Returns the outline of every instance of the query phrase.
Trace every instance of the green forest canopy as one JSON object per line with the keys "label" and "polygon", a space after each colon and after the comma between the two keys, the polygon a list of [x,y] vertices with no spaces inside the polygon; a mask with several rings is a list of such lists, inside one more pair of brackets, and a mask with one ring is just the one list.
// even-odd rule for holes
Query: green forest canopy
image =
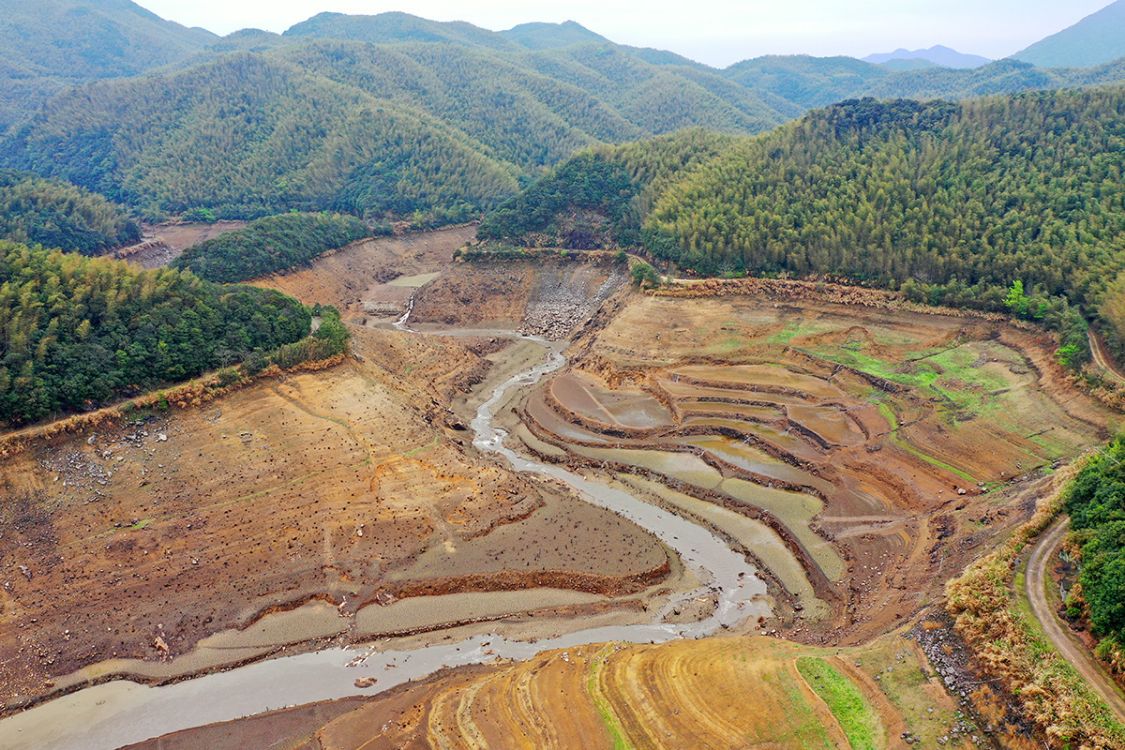
{"label": "green forest canopy", "polygon": [[[559,243],[609,225],[618,239],[631,239],[639,221],[626,207],[639,206],[643,243],[653,255],[700,274],[787,274],[800,277],[826,275],[902,290],[923,301],[1012,311],[1033,318],[1051,317],[1056,327],[1079,327],[1063,299],[1093,318],[1104,308],[1107,286],[1125,270],[1125,180],[1125,88],[1023,94],[961,103],[857,100],[826,108],[762,136],[730,139],[711,154],[697,140],[669,138],[583,154],[553,171],[483,221],[484,238],[537,244]],[[685,167],[655,179],[628,166],[676,149]],[[1022,282],[1020,299],[1008,299],[1014,281]],[[641,205],[633,202],[640,193],[649,197]]]}
{"label": "green forest canopy", "polygon": [[1125,436],[1120,436],[1085,466],[1070,487],[1066,505],[1076,537],[1081,546],[1081,568],[1080,577],[1082,596],[1088,606],[1095,634],[1109,642],[1105,645],[1117,649],[1125,648]]}
{"label": "green forest canopy", "polygon": [[120,395],[132,395],[166,383],[187,379],[215,367],[234,364],[256,350],[270,350],[304,338],[310,329],[311,313],[297,301],[278,292],[242,286],[221,286],[200,279],[189,272],[169,269],[142,271],[124,262],[45,250],[0,240],[0,424],[17,425],[61,413],[94,407]]}
{"label": "green forest canopy", "polygon": [[[255,218],[291,210],[334,210],[376,220],[392,216],[433,224],[467,220],[513,196],[519,188],[579,150],[697,127],[743,135],[766,131],[814,107],[856,96],[950,98],[1048,88],[1086,86],[1125,79],[1125,61],[1087,70],[1044,70],[1008,59],[973,70],[933,69],[897,72],[849,58],[761,57],[719,71],[667,52],[617,45],[573,24],[539,24],[499,33],[461,23],[440,23],[400,13],[365,16],[322,14],[280,35],[250,31],[221,39],[161,22],[129,2],[122,2],[106,33],[138,15],[137,33],[181,36],[171,64],[136,78],[116,78],[150,68],[132,47],[101,76],[47,101],[24,95],[34,79],[15,72],[0,101],[16,112],[24,99],[35,102],[0,141],[0,164],[64,179],[104,195],[152,220],[205,207],[223,218]],[[44,49],[82,49],[70,26],[39,25],[30,31]],[[96,16],[87,0],[51,0],[53,11],[74,5],[67,19]],[[51,60],[31,51],[28,65]],[[0,29],[0,45],[9,39],[12,30]]]}
{"label": "green forest canopy", "polygon": [[651,63],[610,47],[500,53],[451,44],[377,45],[329,40],[221,57],[189,69],[138,78],[100,82],[64,93],[0,142],[0,163],[67,180],[137,209],[149,218],[208,207],[224,218],[252,218],[291,210],[334,210],[371,218],[433,212],[449,222],[463,220],[517,193],[520,182],[586,146],[631,140],[692,125],[756,133],[783,121],[750,92],[715,73]]}
{"label": "green forest canopy", "polygon": [[177,268],[188,268],[203,279],[218,282],[237,282],[291,269],[306,264],[319,255],[371,235],[365,224],[353,216],[317,213],[291,213],[256,220],[240,230],[224,234],[190,248],[172,264]]}
{"label": "green forest canopy", "polygon": [[892,287],[930,287],[936,300],[996,307],[1014,280],[1022,280],[1028,290],[1048,296],[1063,295],[1092,315],[1107,285],[1125,265],[1125,180],[1125,89],[1023,94],[954,104],[861,100],[830,107],[765,136],[747,140],[676,182],[662,194],[647,221],[652,252],[701,273],[748,272],[754,273],[831,274]]}
{"label": "green forest canopy", "polygon": [[528,245],[550,246],[555,245],[578,249],[639,244],[643,220],[655,196],[686,171],[715,157],[738,142],[737,137],[700,129],[691,129],[649,140],[588,150],[563,163],[485,216],[477,234],[484,240],[519,240]]}
{"label": "green forest canopy", "polygon": [[9,170],[0,170],[0,238],[91,255],[140,241],[141,229],[122,208],[111,203],[101,196],[62,181],[39,178],[31,174]]}

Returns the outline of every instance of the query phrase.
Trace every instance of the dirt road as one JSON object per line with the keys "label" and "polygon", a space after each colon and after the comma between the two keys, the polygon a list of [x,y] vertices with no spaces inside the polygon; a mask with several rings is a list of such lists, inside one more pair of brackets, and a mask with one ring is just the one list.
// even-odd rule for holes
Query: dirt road
{"label": "dirt road", "polygon": [[1048,574],[1048,566],[1068,530],[1069,520],[1064,517],[1055,521],[1042,535],[1031,552],[1025,583],[1032,610],[1050,640],[1066,660],[1070,662],[1114,711],[1119,721],[1125,722],[1125,695],[1105,673],[1089,651],[1071,635],[1057,616],[1047,598],[1045,586]]}
{"label": "dirt road", "polygon": [[1095,365],[1111,380],[1121,385],[1125,385],[1125,374],[1122,373],[1105,350],[1104,345],[1101,339],[1092,329],[1088,334],[1091,352]]}

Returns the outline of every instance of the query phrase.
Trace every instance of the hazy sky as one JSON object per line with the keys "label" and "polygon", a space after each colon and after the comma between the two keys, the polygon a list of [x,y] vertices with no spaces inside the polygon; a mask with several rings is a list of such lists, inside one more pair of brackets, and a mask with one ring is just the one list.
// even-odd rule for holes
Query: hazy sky
{"label": "hazy sky", "polygon": [[464,20],[495,31],[528,21],[576,21],[619,43],[668,49],[709,64],[723,66],[742,59],[773,53],[845,54],[861,57],[869,53],[944,44],[962,51],[997,58],[1007,56],[1107,5],[1111,0],[709,0],[629,2],[622,0],[573,0],[564,3],[539,0],[183,0],[138,0],[142,5],[164,17],[191,26],[201,26],[222,35],[249,26],[278,32],[323,10],[367,15],[394,9],[437,20]]}

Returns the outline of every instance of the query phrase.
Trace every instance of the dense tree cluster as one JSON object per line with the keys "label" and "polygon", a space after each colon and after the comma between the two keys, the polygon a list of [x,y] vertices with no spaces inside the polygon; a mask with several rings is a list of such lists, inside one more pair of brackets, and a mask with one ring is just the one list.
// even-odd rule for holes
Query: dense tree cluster
{"label": "dense tree cluster", "polygon": [[370,235],[364,223],[352,216],[320,213],[292,213],[256,220],[240,230],[224,234],[190,248],[173,263],[176,268],[188,268],[203,279],[219,282],[237,282],[305,265],[319,255]]}
{"label": "dense tree cluster", "polygon": [[[971,70],[928,69],[898,72],[848,58],[770,57],[716,70],[671,53],[616,45],[574,24],[540,24],[498,33],[463,23],[439,23],[396,12],[366,17],[324,13],[280,35],[249,31],[222,39],[163,22],[125,0],[105,9],[88,0],[49,0],[46,15],[58,21],[52,26],[21,10],[8,32],[0,27],[0,46],[24,49],[23,32],[43,41],[28,56],[27,73],[16,63],[0,72],[10,85],[0,87],[0,102],[16,124],[0,140],[0,164],[61,178],[102,194],[152,220],[203,208],[222,218],[256,218],[293,209],[350,212],[366,219],[410,218],[420,227],[467,220],[501,203],[551,167],[579,151],[695,127],[740,134],[762,133],[814,107],[856,96],[946,98],[1095,84],[1125,79],[1125,61],[1087,70],[1047,71],[1009,60]],[[36,95],[35,70],[59,68],[56,52],[81,51],[102,33],[129,41],[104,68],[79,66],[70,82],[87,82],[69,91],[55,80]],[[89,21],[88,40],[72,26],[77,17]],[[171,65],[152,70],[163,55]]]}
{"label": "dense tree cluster", "polygon": [[602,147],[583,152],[554,169],[516,196],[485,216],[478,233],[480,238],[493,241],[518,240],[526,244],[586,249],[609,246],[627,246],[639,244],[643,219],[654,197],[672,181],[695,165],[714,158],[737,141],[735,137],[692,128],[670,135],[614,147]]}
{"label": "dense tree cluster", "polygon": [[342,322],[339,312],[335,307],[315,305],[312,313],[319,318],[319,325],[311,335],[293,343],[282,345],[268,360],[285,370],[304,362],[323,360],[346,352],[351,335],[346,325]]}
{"label": "dense tree cluster", "polygon": [[491,205],[516,190],[516,169],[493,158],[479,144],[419,111],[399,107],[358,90],[340,86],[284,62],[248,55],[236,55],[164,78],[141,78],[95,84],[54,100],[31,122],[11,134],[0,147],[0,159],[36,172],[65,179],[139,209],[151,218],[206,207],[220,217],[254,218],[293,209],[342,211],[359,215],[405,214],[433,209],[454,210]]}
{"label": "dense tree cluster", "polygon": [[21,117],[36,111],[41,104],[68,85],[104,78],[133,75],[161,66],[182,62],[204,50],[217,37],[199,28],[190,29],[163,19],[133,3],[122,0],[36,0],[32,2],[10,0],[0,3],[4,20],[0,28],[0,129],[6,129]]}
{"label": "dense tree cluster", "polygon": [[1095,633],[1107,640],[1102,649],[1120,650],[1125,644],[1125,435],[1118,438],[1084,467],[1070,488],[1066,506],[1076,538],[1081,547],[1081,589]]}
{"label": "dense tree cluster", "polygon": [[1103,298],[1099,310],[1099,314],[1103,322],[1107,340],[1112,351],[1119,361],[1125,361],[1125,270],[1117,275],[1116,279],[1110,284]]}
{"label": "dense tree cluster", "polygon": [[1101,319],[1112,346],[1125,339],[1125,281],[1112,282],[1125,272],[1125,188],[1122,144],[1125,140],[1125,89],[1109,88],[988,98],[963,103],[855,100],[814,112],[799,121],[759,137],[722,136],[695,131],[583,153],[556,168],[484,218],[481,238],[522,244],[573,247],[644,245],[654,256],[701,275],[774,274],[839,277],[855,282],[899,289],[915,301],[1005,311],[1050,325],[1063,333],[1062,361],[1078,367],[1086,358],[1086,319]]}
{"label": "dense tree cluster", "polygon": [[687,64],[654,64],[609,43],[533,51],[517,46],[506,52],[460,44],[372,45],[353,41],[301,39],[264,50],[231,54],[188,68],[145,77],[99,82],[63,93],[0,141],[0,163],[67,180],[135,208],[151,219],[205,207],[221,218],[254,218],[291,209],[342,211],[370,218],[399,215],[430,223],[467,220],[516,193],[521,183],[581,149],[704,124],[715,129],[757,133],[783,120],[750,91],[712,71]]}
{"label": "dense tree cluster", "polygon": [[1122,144],[1125,137],[1125,90],[1119,89],[1042,93],[970,101],[962,104],[852,101],[817,112],[763,137],[746,140],[664,190],[646,223],[646,238],[653,253],[702,274],[739,273],[831,274],[862,282],[902,288],[911,296],[929,301],[1001,309],[1013,280],[1020,280],[1032,301],[1023,308],[1027,317],[1064,316],[1048,299],[1062,296],[1093,317],[1108,285],[1125,266],[1125,188]]}
{"label": "dense tree cluster", "polygon": [[33,248],[5,241],[0,243],[0,422],[15,425],[63,412],[90,408],[123,394],[133,394],[167,383],[186,379],[209,369],[238,362],[255,350],[271,350],[304,337],[310,329],[310,312],[295,300],[275,291],[239,286],[220,286],[178,270],[141,271],[125,262]]}
{"label": "dense tree cluster", "polygon": [[92,255],[141,240],[141,230],[125,211],[102,197],[61,181],[42,179],[29,174],[10,170],[0,170],[0,237],[20,243],[39,245]]}

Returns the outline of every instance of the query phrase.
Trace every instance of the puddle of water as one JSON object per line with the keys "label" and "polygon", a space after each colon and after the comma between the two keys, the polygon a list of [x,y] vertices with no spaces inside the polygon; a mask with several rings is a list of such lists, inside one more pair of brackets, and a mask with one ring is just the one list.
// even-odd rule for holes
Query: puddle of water
{"label": "puddle of water", "polygon": [[639,449],[593,448],[569,446],[573,452],[591,459],[625,464],[642,468],[706,489],[716,489],[722,481],[722,475],[714,468],[692,453],[680,453],[668,451]]}
{"label": "puddle of water", "polygon": [[676,442],[701,448],[717,458],[730,464],[756,474],[788,483],[810,487],[826,492],[833,490],[831,484],[807,472],[778,460],[761,450],[741,441],[722,436],[707,435],[677,438]]}
{"label": "puddle of water", "polygon": [[419,274],[411,276],[401,276],[389,282],[389,286],[396,287],[419,288],[429,283],[441,275],[441,271],[429,273]]}
{"label": "puddle of water", "polygon": [[774,574],[785,589],[798,598],[805,608],[805,616],[814,619],[830,613],[826,603],[818,599],[802,565],[778,534],[768,525],[724,507],[672,490],[661,483],[639,477],[626,475],[619,478],[623,483],[654,495],[673,506],[711,523],[728,534],[747,549],[753,551],[761,562]]}

